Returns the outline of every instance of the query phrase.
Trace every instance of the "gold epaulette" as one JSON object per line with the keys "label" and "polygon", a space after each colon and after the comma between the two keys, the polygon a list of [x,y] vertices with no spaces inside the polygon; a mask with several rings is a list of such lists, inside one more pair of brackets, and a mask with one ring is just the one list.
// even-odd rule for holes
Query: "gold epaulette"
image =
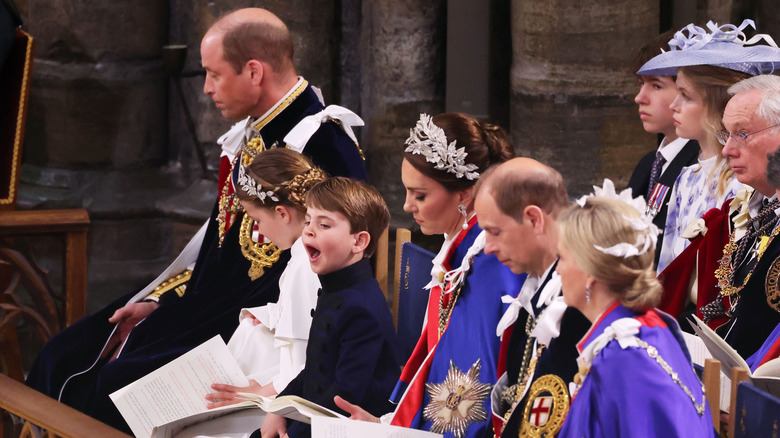
{"label": "gold epaulette", "polygon": [[149,299],[159,299],[162,295],[171,290],[175,291],[179,297],[184,295],[187,284],[186,283],[191,279],[192,270],[185,270],[179,274],[168,279],[157,286],[146,298]]}

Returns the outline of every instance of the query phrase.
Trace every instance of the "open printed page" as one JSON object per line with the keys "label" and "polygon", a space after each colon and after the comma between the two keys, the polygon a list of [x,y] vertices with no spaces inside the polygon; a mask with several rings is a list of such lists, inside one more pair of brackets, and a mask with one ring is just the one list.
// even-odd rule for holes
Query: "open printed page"
{"label": "open printed page", "polygon": [[721,362],[721,369],[724,374],[730,376],[732,367],[743,367],[750,373],[749,368],[743,358],[722,338],[702,321],[694,315],[694,320],[691,324],[693,329],[702,340],[714,358]]}
{"label": "open printed page", "polygon": [[207,410],[205,396],[213,391],[210,386],[214,383],[224,383],[236,386],[247,386],[249,383],[225,344],[221,337],[218,335],[189,352],[142,378],[111,394],[111,398],[136,437],[150,437],[155,426],[160,425]]}
{"label": "open printed page", "polygon": [[273,413],[294,420],[310,424],[313,417],[322,417],[345,418],[344,416],[334,411],[305,399],[294,395],[290,395],[272,398],[265,397],[249,393],[238,393],[247,400],[253,402],[264,411]]}
{"label": "open printed page", "polygon": [[[232,414],[238,411],[253,409],[257,411],[250,414],[254,419],[262,418],[267,411],[291,419],[311,424],[312,418],[320,416],[338,418],[345,418],[343,415],[304,399],[293,395],[278,397],[265,397],[250,393],[239,393],[246,401],[236,404],[221,407],[187,416],[161,425],[156,425],[152,434],[152,438],[171,438],[181,430],[214,418]],[[236,421],[243,421],[239,419],[233,420],[236,425]]]}
{"label": "open printed page", "polygon": [[712,356],[701,338],[695,335],[686,332],[682,332],[683,337],[691,357],[693,363],[701,367],[704,367],[705,360],[712,357]]}
{"label": "open printed page", "polygon": [[[780,358],[774,359],[765,363],[756,369],[754,373],[751,373],[750,368],[742,357],[715,332],[699,319],[694,316],[695,321],[692,324],[694,330],[708,348],[714,358],[721,362],[721,370],[725,377],[730,378],[732,367],[744,367],[748,372],[748,381],[759,389],[770,393],[776,396],[780,396]],[[729,388],[726,392],[721,388],[722,400],[724,393],[730,394],[730,380],[729,382]]]}
{"label": "open printed page", "polygon": [[441,437],[442,435],[430,432],[383,424],[360,421],[343,418],[320,417],[312,417],[312,438],[362,438],[366,437],[377,438],[428,438]]}

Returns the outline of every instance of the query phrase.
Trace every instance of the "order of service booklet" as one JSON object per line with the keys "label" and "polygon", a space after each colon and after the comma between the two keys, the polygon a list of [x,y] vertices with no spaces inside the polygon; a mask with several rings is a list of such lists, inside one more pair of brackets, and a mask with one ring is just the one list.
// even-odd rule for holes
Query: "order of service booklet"
{"label": "order of service booklet", "polygon": [[691,325],[696,333],[703,342],[713,357],[721,362],[721,373],[730,378],[732,367],[744,367],[748,372],[748,381],[758,388],[775,396],[780,396],[780,358],[776,358],[767,362],[760,366],[753,372],[742,357],[722,338],[702,321],[694,315]]}
{"label": "order of service booklet", "polygon": [[244,409],[260,409],[266,412],[272,412],[299,421],[310,422],[310,417],[322,415],[334,417],[342,415],[296,396],[288,396],[277,398],[267,398],[252,394],[240,394],[248,401],[211,410],[207,409],[205,396],[212,392],[211,383],[223,383],[235,386],[247,386],[249,382],[221,337],[218,335],[151,373],[113,393],[110,397],[136,437],[142,438],[155,436],[160,437],[171,436],[189,425]]}

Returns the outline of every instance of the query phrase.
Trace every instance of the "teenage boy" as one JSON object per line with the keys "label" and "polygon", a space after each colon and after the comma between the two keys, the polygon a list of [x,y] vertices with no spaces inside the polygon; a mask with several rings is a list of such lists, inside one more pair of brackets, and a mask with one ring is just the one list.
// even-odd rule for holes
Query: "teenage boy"
{"label": "teenage boy", "polygon": [[[336,177],[317,184],[306,195],[307,213],[302,238],[313,270],[319,277],[321,285],[310,331],[304,369],[279,395],[296,395],[335,410],[334,396],[338,394],[350,402],[361,405],[375,416],[393,410],[388,398],[400,374],[400,364],[397,353],[398,342],[387,303],[373,275],[369,258],[376,249],[378,240],[389,221],[389,212],[381,196],[376,189],[363,182],[340,177]],[[268,413],[260,430],[263,438],[287,435],[293,438],[309,437],[311,433],[309,425],[295,421],[288,422],[284,417]],[[252,436],[260,436],[257,431]]]}
{"label": "teenage boy", "polygon": [[[663,135],[663,139],[657,150],[649,153],[640,160],[629,181],[628,186],[636,197],[640,195],[645,197],[649,214],[654,215],[653,221],[660,230],[664,230],[666,218],[668,197],[682,168],[696,163],[699,152],[698,142],[678,137],[675,130],[673,115],[670,105],[677,95],[676,76],[646,76],[637,74],[641,87],[634,100],[638,105],[639,116],[646,132]],[[632,71],[636,72],[648,61],[663,51],[668,49],[668,42],[673,36],[673,31],[667,31],[654,39],[641,49],[632,65]],[[657,263],[663,237],[661,233],[657,244],[655,262]]]}

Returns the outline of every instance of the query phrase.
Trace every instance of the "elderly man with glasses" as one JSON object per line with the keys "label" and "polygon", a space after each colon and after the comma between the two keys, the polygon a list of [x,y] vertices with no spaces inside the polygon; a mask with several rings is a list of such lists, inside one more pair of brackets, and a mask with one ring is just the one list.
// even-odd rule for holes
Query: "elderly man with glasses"
{"label": "elderly man with glasses", "polygon": [[723,118],[724,130],[716,134],[724,147],[722,152],[739,181],[749,187],[744,189],[721,209],[720,219],[710,220],[719,215],[712,211],[705,215],[708,229],[699,256],[699,293],[717,294],[717,298],[700,309],[700,315],[732,346],[745,358],[753,354],[780,321],[780,286],[777,281],[780,270],[780,229],[777,225],[780,207],[774,187],[767,180],[768,155],[776,151],[780,143],[780,76],[760,75],[739,82],[729,89],[731,98],[726,107]]}

